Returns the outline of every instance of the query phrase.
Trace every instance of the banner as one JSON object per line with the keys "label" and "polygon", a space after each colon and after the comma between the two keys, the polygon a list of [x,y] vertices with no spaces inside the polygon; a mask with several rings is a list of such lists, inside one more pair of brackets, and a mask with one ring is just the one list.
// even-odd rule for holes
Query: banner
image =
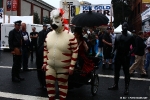
{"label": "banner", "polygon": [[141,15],[142,21],[150,17],[150,8],[148,8],[148,9],[144,11]]}
{"label": "banner", "polygon": [[7,7],[7,11],[17,11],[18,1],[19,0],[7,0],[6,5]]}
{"label": "banner", "polygon": [[91,6],[87,5],[80,6],[80,13],[84,13],[89,11],[89,8],[91,8],[93,12],[101,13],[106,15],[110,16],[111,6],[110,4],[104,5],[105,4],[101,5],[102,4],[98,5],[89,5]]}
{"label": "banner", "polygon": [[12,6],[11,2],[12,4],[11,0],[7,0],[6,3],[7,11],[11,11],[11,4]]}
{"label": "banner", "polygon": [[18,1],[19,0],[13,0],[12,5],[13,3],[12,10],[13,11],[17,11]]}

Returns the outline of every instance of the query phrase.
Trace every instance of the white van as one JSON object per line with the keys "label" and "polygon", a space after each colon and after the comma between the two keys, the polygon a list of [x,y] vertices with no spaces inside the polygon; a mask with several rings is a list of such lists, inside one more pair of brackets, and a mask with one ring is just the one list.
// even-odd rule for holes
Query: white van
{"label": "white van", "polygon": [[[1,49],[9,49],[8,39],[9,33],[13,28],[14,30],[14,24],[11,24],[7,23],[9,24],[1,24]],[[32,32],[32,27],[36,27],[36,31],[38,32],[42,30],[43,29],[43,25],[39,24],[26,24],[27,31],[30,36],[30,32]]]}

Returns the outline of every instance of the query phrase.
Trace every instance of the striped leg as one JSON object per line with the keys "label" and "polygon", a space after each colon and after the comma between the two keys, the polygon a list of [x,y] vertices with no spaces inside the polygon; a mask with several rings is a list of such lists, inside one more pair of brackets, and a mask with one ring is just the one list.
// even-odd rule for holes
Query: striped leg
{"label": "striped leg", "polygon": [[47,65],[46,78],[46,85],[49,98],[49,100],[56,100],[54,99],[55,97],[55,86],[56,76],[56,72],[52,67],[48,66]]}
{"label": "striped leg", "polygon": [[68,75],[62,74],[58,74],[57,76],[59,89],[60,100],[65,100],[66,98],[67,93],[68,89]]}

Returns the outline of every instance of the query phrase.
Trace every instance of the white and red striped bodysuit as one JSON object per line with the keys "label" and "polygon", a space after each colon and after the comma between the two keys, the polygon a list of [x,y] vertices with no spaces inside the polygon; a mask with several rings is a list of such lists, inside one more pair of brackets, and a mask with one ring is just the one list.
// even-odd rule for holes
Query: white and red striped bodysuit
{"label": "white and red striped bodysuit", "polygon": [[76,40],[73,34],[67,32],[69,31],[65,30],[60,33],[58,33],[55,31],[49,32],[44,43],[44,64],[46,64],[46,83],[48,94],[49,97],[53,100],[53,99],[55,95],[55,81],[57,78],[59,90],[60,100],[65,100],[67,94],[68,86],[68,74],[56,74],[59,73],[68,73],[69,69],[74,70],[74,67],[76,62],[78,51],[78,45]]}

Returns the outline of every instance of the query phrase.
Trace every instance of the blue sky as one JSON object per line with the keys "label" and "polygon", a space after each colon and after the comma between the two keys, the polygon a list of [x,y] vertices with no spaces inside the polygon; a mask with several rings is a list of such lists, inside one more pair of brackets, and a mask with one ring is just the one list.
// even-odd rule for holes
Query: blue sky
{"label": "blue sky", "polygon": [[[87,1],[93,4],[110,4],[111,2],[111,0],[84,0],[82,1]],[[60,1],[61,0],[42,0],[57,8],[59,8],[59,7],[60,3],[59,5]],[[83,0],[78,0],[81,1]]]}

